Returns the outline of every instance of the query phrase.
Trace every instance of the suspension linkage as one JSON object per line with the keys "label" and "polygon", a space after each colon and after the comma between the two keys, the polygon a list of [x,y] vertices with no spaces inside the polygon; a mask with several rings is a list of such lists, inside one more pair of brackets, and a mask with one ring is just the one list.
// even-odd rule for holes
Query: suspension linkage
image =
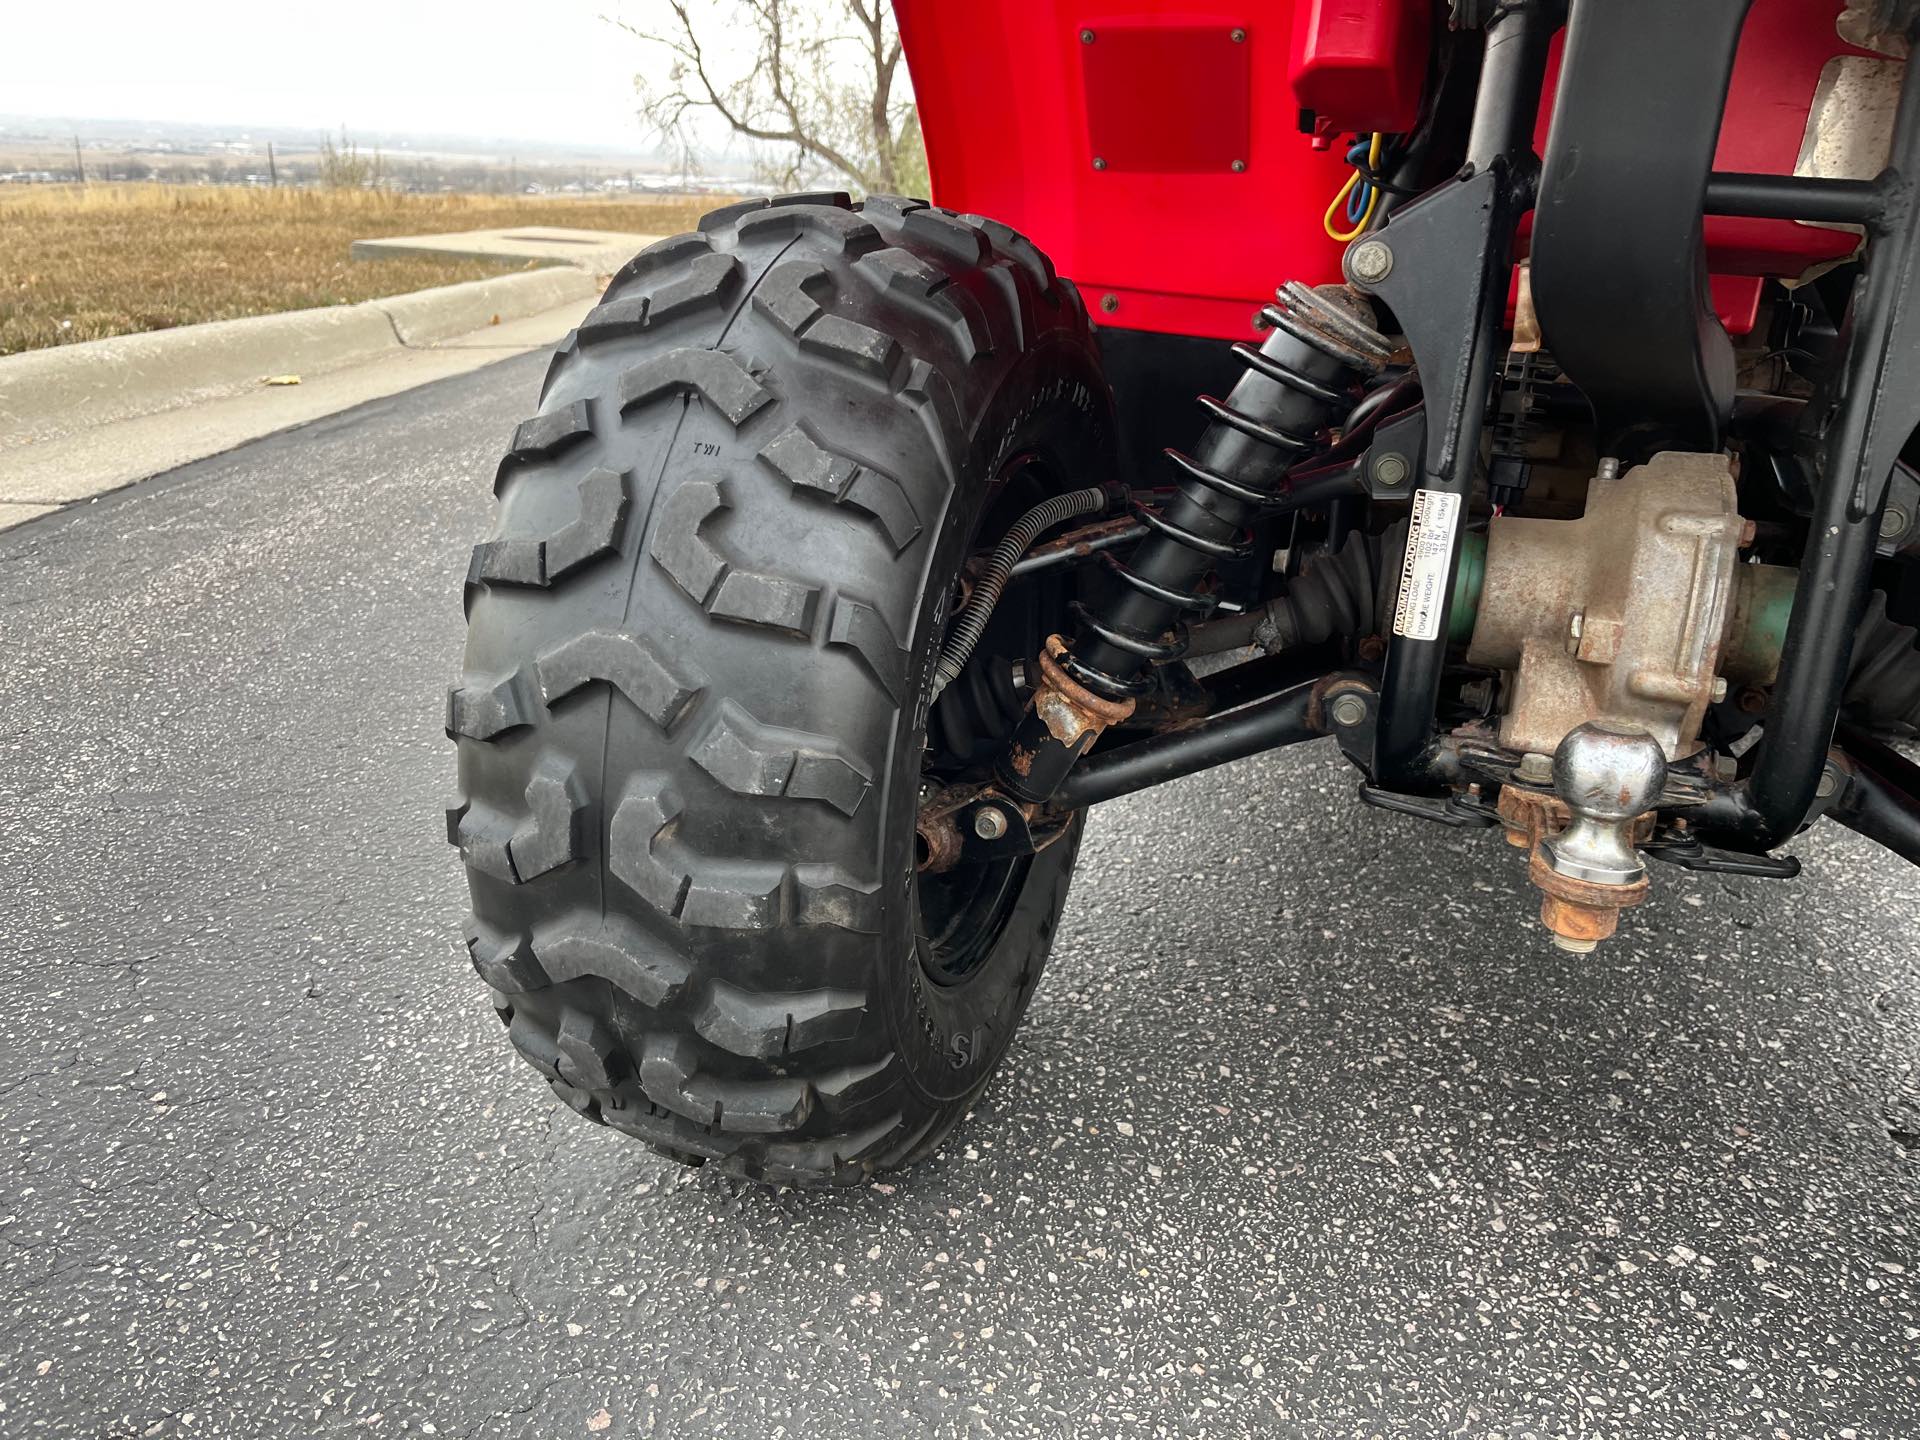
{"label": "suspension linkage", "polygon": [[938,873],[961,863],[1007,858],[1042,850],[1065,834],[1076,810],[1259,753],[1356,729],[1371,715],[1377,692],[1370,676],[1337,672],[1294,685],[1251,703],[1205,718],[1177,722],[1153,736],[1081,758],[1048,802],[1027,801],[1006,793],[991,782],[945,788],[926,797],[917,821],[921,844],[920,870]]}

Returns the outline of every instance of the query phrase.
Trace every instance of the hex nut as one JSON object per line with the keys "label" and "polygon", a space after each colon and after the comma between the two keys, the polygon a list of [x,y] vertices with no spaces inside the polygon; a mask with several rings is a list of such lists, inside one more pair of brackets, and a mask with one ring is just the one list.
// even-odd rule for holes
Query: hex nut
{"label": "hex nut", "polygon": [[1336,698],[1331,705],[1330,713],[1335,724],[1347,728],[1360,724],[1365,720],[1368,708],[1365,701],[1359,696],[1354,694],[1345,694]]}
{"label": "hex nut", "polygon": [[1390,248],[1381,240],[1366,240],[1354,247],[1347,255],[1347,269],[1352,278],[1363,283],[1372,284],[1386,278],[1393,268],[1393,257]]}
{"label": "hex nut", "polygon": [[984,840],[998,840],[1006,835],[1009,827],[1006,815],[999,809],[993,806],[984,806],[976,812],[973,825],[975,835]]}
{"label": "hex nut", "polygon": [[1523,756],[1520,762],[1513,770],[1515,780],[1528,784],[1547,784],[1552,782],[1553,759],[1550,755],[1540,752],[1530,752]]}

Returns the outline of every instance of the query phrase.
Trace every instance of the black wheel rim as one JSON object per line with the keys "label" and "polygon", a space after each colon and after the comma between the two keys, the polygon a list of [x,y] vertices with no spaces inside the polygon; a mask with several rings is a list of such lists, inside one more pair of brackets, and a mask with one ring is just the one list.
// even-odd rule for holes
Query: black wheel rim
{"label": "black wheel rim", "polygon": [[[1024,856],[1006,860],[960,863],[943,872],[917,872],[914,890],[919,959],[925,974],[936,983],[948,986],[963,984],[979,972],[996,949],[1024,890],[1034,857]],[[983,635],[970,666],[999,655],[1036,656],[1045,637],[1048,615],[1065,615],[1065,585],[1058,580],[1046,582],[1051,593],[1018,595],[1011,586]],[[1041,458],[1028,453],[1012,456],[1002,468],[966,553],[971,556],[991,546],[1026,509],[1060,488]],[[930,735],[927,765],[936,765],[940,759]]]}

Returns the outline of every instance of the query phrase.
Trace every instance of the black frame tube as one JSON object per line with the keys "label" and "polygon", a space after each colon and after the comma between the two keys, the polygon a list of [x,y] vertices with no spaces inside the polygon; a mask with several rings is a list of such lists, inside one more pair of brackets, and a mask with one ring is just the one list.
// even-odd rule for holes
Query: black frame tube
{"label": "black frame tube", "polygon": [[1844,738],[1846,767],[1850,772],[1848,787],[1829,812],[1831,818],[1873,840],[1911,863],[1920,863],[1920,768],[1868,736],[1849,732]]}
{"label": "black frame tube", "polygon": [[1838,387],[1839,403],[1826,432],[1825,461],[1765,731],[1746,786],[1753,821],[1746,842],[1770,848],[1793,835],[1808,815],[1838,718],[1856,637],[1866,609],[1880,521],[1895,461],[1920,416],[1920,310],[1912,294],[1920,259],[1920,205],[1915,204],[1914,183],[1920,176],[1920,83],[1909,68],[1896,117],[1890,169],[1880,182],[1888,200],[1885,222],[1869,244],[1847,322],[1846,350]]}
{"label": "black frame tube", "polygon": [[1704,208],[1706,214],[1876,226],[1885,214],[1887,196],[1877,181],[1868,181],[1728,172],[1716,172],[1708,176]]}
{"label": "black frame tube", "polygon": [[1259,702],[1081,760],[1055,793],[1052,803],[1061,809],[1081,808],[1273,749],[1315,739],[1326,733],[1315,724],[1320,710],[1316,692],[1323,681],[1318,679],[1294,686]]}

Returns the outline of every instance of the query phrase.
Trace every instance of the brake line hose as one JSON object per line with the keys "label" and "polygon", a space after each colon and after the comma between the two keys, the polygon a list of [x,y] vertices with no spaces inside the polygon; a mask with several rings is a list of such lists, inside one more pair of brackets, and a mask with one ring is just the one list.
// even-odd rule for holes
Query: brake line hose
{"label": "brake line hose", "polygon": [[1021,515],[990,554],[964,606],[949,628],[935,670],[930,699],[935,699],[962,672],[979,641],[1007,583],[1013,567],[1043,532],[1066,520],[1106,509],[1110,495],[1103,487],[1088,487],[1050,498]]}

